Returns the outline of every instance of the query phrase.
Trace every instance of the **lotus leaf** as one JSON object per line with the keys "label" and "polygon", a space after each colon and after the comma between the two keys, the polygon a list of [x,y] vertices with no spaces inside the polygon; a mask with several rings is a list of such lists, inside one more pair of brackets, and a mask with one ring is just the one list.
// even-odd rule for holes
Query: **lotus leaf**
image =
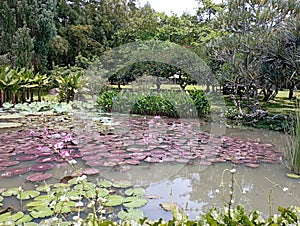
{"label": "lotus leaf", "polygon": [[34,198],[35,201],[40,201],[46,203],[48,203],[55,199],[56,199],[55,195],[41,195]]}
{"label": "lotus leaf", "polygon": [[50,189],[52,186],[52,184],[46,184],[44,185],[39,186],[35,189],[38,191],[43,192],[47,192],[49,189],[50,191]]}
{"label": "lotus leaf", "polygon": [[87,191],[90,190],[95,189],[96,185],[94,183],[85,181],[81,181],[83,182],[79,184],[74,187],[74,189],[79,190],[83,190]]}
{"label": "lotus leaf", "polygon": [[19,191],[19,188],[9,188],[9,189],[3,192],[2,191],[2,195],[7,197],[11,196],[18,195]]}
{"label": "lotus leaf", "polygon": [[128,208],[139,208],[147,204],[147,200],[139,197],[133,196],[134,197],[129,197],[124,199],[124,201],[123,205]]}
{"label": "lotus leaf", "polygon": [[34,209],[34,210],[30,212],[30,215],[34,218],[43,218],[48,217],[54,214],[54,211],[52,210],[48,207],[40,206],[42,207],[38,207]]}
{"label": "lotus leaf", "polygon": [[144,215],[142,210],[138,209],[131,209],[127,210],[123,210],[118,213],[118,217],[123,220],[125,221],[128,220],[132,220],[137,221],[145,217],[144,216]]}
{"label": "lotus leaf", "polygon": [[113,187],[118,188],[128,188],[132,186],[132,183],[129,181],[118,181],[120,182],[115,182],[113,185]]}
{"label": "lotus leaf", "polygon": [[125,191],[125,195],[130,196],[141,196],[145,195],[146,192],[145,189],[141,188],[133,188],[129,189]]}
{"label": "lotus leaf", "polygon": [[40,192],[39,191],[31,190],[27,190],[29,191],[24,191],[18,194],[17,197],[19,199],[25,200],[28,199],[38,197],[36,196],[40,195]]}
{"label": "lotus leaf", "polygon": [[10,217],[10,220],[15,221],[16,221],[23,217],[24,215],[24,213],[20,211],[14,214]]}
{"label": "lotus leaf", "polygon": [[123,202],[124,198],[122,196],[118,195],[109,195],[107,199],[107,202],[103,205],[108,206],[118,206],[122,204],[123,204]]}
{"label": "lotus leaf", "polygon": [[31,221],[32,219],[32,217],[30,215],[26,214],[24,215],[17,221],[16,222],[17,225],[24,225],[25,222],[27,224],[25,225],[29,225],[27,223]]}
{"label": "lotus leaf", "polygon": [[112,186],[112,182],[107,180],[105,180],[98,182],[98,184],[97,185],[101,187],[108,188],[110,188]]}
{"label": "lotus leaf", "polygon": [[300,177],[300,175],[294,174],[287,174],[287,177],[294,179],[299,179]]}

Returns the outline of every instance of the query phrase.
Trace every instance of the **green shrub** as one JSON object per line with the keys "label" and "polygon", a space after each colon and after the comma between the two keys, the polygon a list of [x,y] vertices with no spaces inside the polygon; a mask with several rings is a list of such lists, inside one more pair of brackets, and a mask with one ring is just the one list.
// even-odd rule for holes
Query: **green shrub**
{"label": "green shrub", "polygon": [[193,118],[204,115],[208,113],[210,108],[210,104],[205,96],[203,91],[192,91],[189,93],[182,91],[166,91],[158,93],[150,91],[142,93],[140,92],[134,92],[134,90],[127,90],[121,92],[112,90],[100,92],[97,103],[106,111],[111,111],[123,113],[128,113],[146,115],[158,115],[171,117],[176,118],[182,117],[183,118]]}

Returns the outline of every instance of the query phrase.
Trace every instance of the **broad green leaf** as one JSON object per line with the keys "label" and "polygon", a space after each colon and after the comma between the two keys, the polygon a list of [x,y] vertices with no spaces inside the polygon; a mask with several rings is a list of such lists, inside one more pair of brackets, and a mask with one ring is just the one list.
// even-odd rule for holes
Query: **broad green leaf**
{"label": "broad green leaf", "polygon": [[112,182],[107,180],[105,180],[98,182],[98,184],[97,185],[101,187],[108,188],[110,188],[112,186]]}
{"label": "broad green leaf", "polygon": [[10,217],[10,220],[15,221],[16,221],[23,217],[24,215],[24,213],[20,211],[14,214]]}
{"label": "broad green leaf", "polygon": [[141,196],[145,195],[146,192],[144,188],[133,188],[126,190],[125,193],[127,196]]}
{"label": "broad green leaf", "polygon": [[3,192],[2,195],[7,197],[11,196],[18,195],[19,191],[19,188],[9,188],[9,189]]}
{"label": "broad green leaf", "polygon": [[47,185],[42,185],[37,187],[36,190],[42,192],[47,192],[52,186],[52,184],[45,184]]}
{"label": "broad green leaf", "polygon": [[43,218],[48,217],[54,214],[54,211],[52,210],[48,207],[39,207],[35,208],[32,212],[31,210],[30,215],[34,218]]}
{"label": "broad green leaf", "polygon": [[299,179],[300,177],[300,175],[294,174],[287,174],[287,177],[294,179]]}
{"label": "broad green leaf", "polygon": [[17,197],[19,199],[25,200],[28,199],[38,197],[36,196],[40,195],[40,192],[39,191],[31,190],[27,190],[29,191],[24,191],[18,194]]}
{"label": "broad green leaf", "polygon": [[139,208],[147,204],[147,200],[139,197],[134,196],[132,197],[125,198],[123,202],[124,202],[123,205],[128,208]]}
{"label": "broad green leaf", "polygon": [[[32,217],[30,215],[26,214],[22,216],[16,223],[18,225],[23,225],[23,224],[31,221],[32,219]],[[28,225],[27,223],[26,225]]]}
{"label": "broad green leaf", "polygon": [[120,182],[115,182],[113,183],[113,187],[118,188],[127,188],[132,186],[132,183],[129,181],[118,181]]}
{"label": "broad green leaf", "polygon": [[9,218],[10,220],[11,214],[10,212],[7,212],[0,215],[0,222],[4,222],[8,220]]}
{"label": "broad green leaf", "polygon": [[74,187],[74,189],[79,190],[83,190],[87,191],[90,190],[95,189],[96,185],[94,183],[85,181],[82,181],[82,182]]}
{"label": "broad green leaf", "polygon": [[142,210],[138,209],[131,209],[127,210],[123,210],[118,213],[118,217],[123,220],[125,221],[130,220],[138,221],[139,220],[145,217],[144,216],[144,215]]}
{"label": "broad green leaf", "polygon": [[108,195],[107,202],[104,203],[105,206],[118,206],[122,204],[124,199],[122,196],[118,195],[110,195],[109,197]]}

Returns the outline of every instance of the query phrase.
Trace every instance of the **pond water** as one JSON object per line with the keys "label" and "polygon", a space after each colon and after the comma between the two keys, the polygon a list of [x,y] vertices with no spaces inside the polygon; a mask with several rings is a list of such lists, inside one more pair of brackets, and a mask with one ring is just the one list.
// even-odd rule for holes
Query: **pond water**
{"label": "pond water", "polygon": [[[181,206],[191,219],[195,219],[197,215],[204,212],[214,206],[220,207],[227,204],[229,199],[229,190],[230,174],[227,170],[236,167],[234,194],[235,204],[243,204],[248,210],[255,209],[262,211],[266,216],[271,212],[276,212],[278,206],[296,205],[300,203],[300,180],[291,179],[286,176],[288,172],[282,161],[282,151],[286,146],[286,139],[283,134],[270,131],[254,129],[232,129],[204,122],[177,120],[155,117],[103,115],[104,114],[92,115],[87,114],[77,115],[70,119],[65,116],[56,117],[54,122],[52,117],[27,118],[23,120],[31,122],[20,129],[0,131],[2,137],[17,136],[18,140],[15,145],[1,141],[2,158],[8,156],[10,161],[16,161],[17,156],[24,156],[24,151],[12,156],[6,154],[13,152],[25,144],[29,153],[30,142],[40,142],[32,144],[32,149],[37,148],[42,143],[47,144],[41,134],[45,127],[52,131],[72,130],[78,141],[73,148],[77,155],[77,168],[94,168],[99,169],[99,173],[89,176],[90,181],[98,181],[104,178],[114,181],[127,180],[146,189],[146,196],[152,195],[160,198],[148,199],[148,203],[142,209],[147,217],[154,220],[160,218],[167,220],[172,218],[171,213],[165,211],[160,207],[160,203],[167,202],[173,202]],[[1,188],[19,187],[30,188],[35,185],[26,179],[30,172],[26,172],[13,177],[1,176]],[[53,183],[72,173],[72,169],[67,165],[58,161],[53,168],[48,170],[53,176],[46,183]],[[22,168],[36,165],[36,159],[29,161],[20,162],[18,166]],[[29,129],[33,129],[36,134],[29,135]],[[206,132],[212,132],[218,135],[212,136]],[[46,158],[38,155],[42,161]],[[221,188],[222,180],[225,187]],[[59,134],[54,131],[52,135]],[[58,160],[52,159],[52,163]],[[7,169],[1,169],[5,173]]]}

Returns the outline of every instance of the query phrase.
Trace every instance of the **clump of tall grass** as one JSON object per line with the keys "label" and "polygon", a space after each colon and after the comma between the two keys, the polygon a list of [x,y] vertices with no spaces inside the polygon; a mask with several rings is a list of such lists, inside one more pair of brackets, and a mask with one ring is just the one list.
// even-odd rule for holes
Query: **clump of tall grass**
{"label": "clump of tall grass", "polygon": [[295,114],[295,123],[293,123],[289,132],[287,135],[288,139],[286,157],[287,165],[290,170],[294,173],[300,175],[300,101],[297,101],[296,105]]}

